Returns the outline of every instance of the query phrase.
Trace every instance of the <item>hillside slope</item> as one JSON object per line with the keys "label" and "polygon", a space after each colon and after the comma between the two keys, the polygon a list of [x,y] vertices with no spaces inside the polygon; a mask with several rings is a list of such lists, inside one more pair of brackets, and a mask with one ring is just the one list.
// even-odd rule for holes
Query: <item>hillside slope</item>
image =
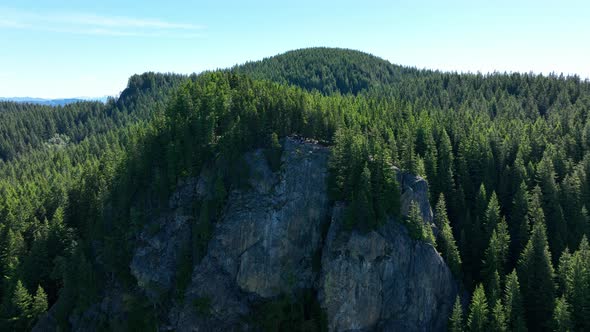
{"label": "hillside slope", "polygon": [[402,81],[404,75],[417,72],[416,70],[394,65],[385,60],[369,54],[353,50],[330,48],[308,48],[291,51],[255,62],[251,62],[232,68],[236,72],[245,74],[257,79],[264,79],[286,84],[292,84],[311,91],[317,90],[325,94],[330,94],[336,92],[343,94],[355,94],[376,87]]}
{"label": "hillside slope", "polygon": [[[193,281],[217,279],[233,300],[227,303],[227,324],[237,324],[235,312],[247,312],[244,325],[251,326],[251,318],[270,324],[260,328],[272,330],[281,324],[297,329],[308,324],[336,329],[358,323],[368,329],[389,326],[400,328],[440,327],[447,317],[434,318],[433,302],[448,308],[448,298],[431,294],[449,294],[447,265],[466,290],[475,294],[469,309],[456,305],[454,317],[480,311],[483,321],[502,324],[504,311],[512,314],[505,320],[510,329],[553,330],[555,312],[569,314],[576,330],[590,330],[586,317],[588,277],[579,271],[590,270],[588,251],[590,188],[590,83],[573,77],[520,74],[462,74],[412,70],[385,84],[367,68],[361,76],[371,86],[354,91],[345,83],[341,92],[334,80],[319,92],[306,84],[325,69],[327,77],[355,77],[364,62],[381,61],[352,51],[316,49],[297,51],[310,55],[309,63],[301,61],[287,71],[267,65],[282,56],[260,61],[261,72],[242,73],[237,68],[178,78],[164,74],[161,81],[180,83],[171,95],[158,88],[160,79],[146,75],[132,77],[128,91],[111,104],[122,112],[97,112],[109,122],[126,113],[132,124],[104,132],[94,121],[80,122],[80,128],[93,133],[75,144],[61,144],[58,138],[45,145],[43,136],[29,149],[26,119],[12,111],[11,116],[20,129],[16,136],[6,136],[24,147],[13,159],[0,162],[0,260],[1,288],[0,327],[10,330],[28,330],[50,305],[54,325],[66,330],[78,326],[125,330],[146,330],[204,323],[209,327],[226,322],[224,312],[214,312],[212,320],[203,319],[213,306],[219,311],[226,306],[206,294]],[[271,194],[252,200],[236,200],[235,194],[277,188],[292,175],[281,158],[289,137],[315,141],[328,149],[326,196],[330,207],[345,206],[339,222],[335,216],[321,233],[324,247],[311,255],[311,275],[308,268],[310,253],[317,246],[314,228],[296,227],[293,234],[310,232],[309,241],[290,254],[300,258],[298,265],[268,249],[295,246],[270,227],[267,235],[250,230],[287,224],[299,225],[302,220],[280,219],[281,211],[293,210],[290,201],[308,204],[303,198]],[[197,183],[197,188],[214,188],[205,196],[189,196],[192,205],[174,203],[183,187],[192,193],[189,179],[199,179],[203,170],[209,168],[208,183]],[[302,286],[298,294],[277,294],[256,276],[270,266],[287,268],[285,275],[265,274],[271,284],[282,290],[315,280],[311,289]],[[256,174],[253,189],[248,157],[254,150],[262,153],[271,172]],[[398,289],[391,289],[395,264],[402,264],[417,278]],[[397,178],[394,166],[428,180],[428,189],[406,190],[406,183],[426,184]],[[406,311],[388,312],[392,306],[405,306],[404,292],[415,293],[421,304]],[[229,210],[245,219],[220,235]],[[282,76],[304,72],[302,84]],[[262,234],[267,239],[235,252]],[[423,257],[429,263],[419,268],[411,257]],[[178,241],[162,241],[176,232],[183,234]],[[153,275],[161,261],[167,272]],[[184,242],[191,249],[174,255]],[[350,306],[342,305],[341,298],[356,300]],[[142,98],[144,87],[157,92]],[[294,155],[306,160],[303,146]],[[437,225],[434,230],[423,222],[423,217]],[[409,254],[397,258],[390,248]],[[351,321],[345,319],[357,312],[365,313]],[[410,325],[403,325],[396,317],[406,317]],[[504,293],[504,283],[510,287],[510,297]],[[415,321],[415,309],[425,316]],[[437,206],[431,220],[429,206]],[[187,294],[193,303],[183,302]],[[359,57],[361,62],[345,62]]]}

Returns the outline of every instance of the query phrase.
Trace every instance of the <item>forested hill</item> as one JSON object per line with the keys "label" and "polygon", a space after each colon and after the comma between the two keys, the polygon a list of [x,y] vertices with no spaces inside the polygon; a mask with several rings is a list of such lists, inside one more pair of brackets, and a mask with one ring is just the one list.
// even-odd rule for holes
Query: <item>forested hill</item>
{"label": "forested hill", "polygon": [[[295,51],[224,70],[189,76],[149,73],[133,76],[119,99],[105,103],[81,103],[55,108],[1,102],[0,121],[0,330],[29,330],[40,317],[49,317],[54,324],[65,330],[78,326],[113,292],[124,294],[119,316],[99,315],[93,323],[97,329],[154,330],[167,316],[170,303],[183,300],[190,273],[206,252],[208,241],[231,191],[244,187],[245,153],[261,147],[273,170],[280,170],[281,141],[287,136],[295,135],[320,140],[330,146],[329,179],[330,200],[344,202],[347,232],[363,234],[383,226],[391,216],[399,216],[399,192],[391,165],[428,179],[437,237],[419,222],[419,211],[403,222],[414,238],[434,244],[470,297],[466,309],[458,301],[449,324],[455,330],[590,330],[590,248],[588,244],[590,195],[590,82],[571,77],[522,74],[462,74],[404,68],[358,51],[318,48]],[[130,271],[131,258],[141,230],[159,213],[181,181],[199,176],[204,167],[213,165],[214,194],[193,203],[194,223],[190,226],[193,245],[178,268],[175,290],[148,300]],[[310,325],[322,329],[321,319],[306,317],[291,298],[263,304],[269,313],[259,320],[265,326],[287,326],[296,330]],[[207,298],[193,305],[200,314],[210,314]],[[305,308],[316,302],[306,298]],[[43,314],[51,306],[51,316]]]}
{"label": "forested hill", "polygon": [[128,85],[117,100],[110,98],[106,103],[86,101],[81,101],[63,106],[52,106],[6,101],[0,101],[0,160],[9,160],[24,152],[29,152],[47,145],[61,145],[69,143],[78,143],[88,137],[106,132],[142,120],[148,120],[155,110],[163,108],[167,97],[176,86],[187,77],[181,75],[146,73],[141,75],[135,75],[130,78]]}
{"label": "forested hill", "polygon": [[311,91],[316,90],[326,94],[338,92],[342,94],[355,94],[376,87],[402,81],[405,77],[416,74],[418,70],[394,65],[385,60],[369,54],[353,50],[330,48],[309,48],[291,51],[255,62],[249,62],[239,66],[235,66],[232,70],[249,75],[255,79],[263,79],[270,80],[280,83],[292,84]]}

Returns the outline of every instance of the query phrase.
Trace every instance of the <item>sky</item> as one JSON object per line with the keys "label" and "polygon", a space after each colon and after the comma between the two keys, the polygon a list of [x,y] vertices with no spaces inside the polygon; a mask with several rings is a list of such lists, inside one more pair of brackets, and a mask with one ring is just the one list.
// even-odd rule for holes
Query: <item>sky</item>
{"label": "sky", "polygon": [[140,1],[30,0],[10,1],[0,0],[0,97],[38,97],[43,98],[94,97],[120,94],[131,75],[148,71],[186,73],[221,68],[282,53],[289,50],[317,46],[340,47],[364,51],[404,66],[464,72],[523,72],[576,74],[583,78],[590,78],[590,2],[575,0],[510,0],[459,0],[319,1],[304,0],[292,1]]}

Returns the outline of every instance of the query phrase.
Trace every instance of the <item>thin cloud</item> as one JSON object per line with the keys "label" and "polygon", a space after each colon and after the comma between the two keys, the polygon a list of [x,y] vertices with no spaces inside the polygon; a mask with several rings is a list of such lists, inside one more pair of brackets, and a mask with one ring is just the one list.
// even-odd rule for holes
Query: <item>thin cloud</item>
{"label": "thin cloud", "polygon": [[82,25],[89,25],[107,27],[134,28],[166,29],[197,30],[202,29],[202,26],[186,23],[177,23],[164,21],[156,19],[141,19],[125,17],[108,17],[84,14],[72,14],[65,16],[57,17],[58,22],[66,23],[74,23]]}
{"label": "thin cloud", "polygon": [[141,18],[118,16],[104,16],[86,13],[40,13],[6,9],[1,9],[0,14],[0,28],[24,29],[62,33],[108,36],[121,37],[153,37],[186,38],[198,38],[204,36],[201,32],[205,27],[190,23],[183,23],[151,18]]}

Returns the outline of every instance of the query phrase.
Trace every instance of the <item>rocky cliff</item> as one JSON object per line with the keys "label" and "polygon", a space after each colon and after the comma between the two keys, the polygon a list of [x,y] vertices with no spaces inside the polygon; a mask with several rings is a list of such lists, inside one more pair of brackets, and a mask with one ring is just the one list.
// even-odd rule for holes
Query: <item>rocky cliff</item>
{"label": "rocky cliff", "polygon": [[433,247],[424,242],[411,239],[405,227],[396,222],[391,221],[376,230],[363,234],[354,231],[350,233],[341,231],[343,210],[342,205],[337,205],[334,209],[332,221],[323,251],[321,276],[319,282],[319,296],[322,307],[327,311],[330,331],[366,331],[370,330],[391,331],[445,331],[448,314],[452,308],[454,298],[457,293],[457,286],[447,266]]}
{"label": "rocky cliff", "polygon": [[[326,316],[328,328],[332,331],[359,331],[382,330],[433,331],[444,330],[457,290],[456,284],[446,264],[431,245],[410,238],[404,226],[393,219],[377,230],[366,233],[342,231],[343,203],[330,203],[327,193],[327,176],[329,149],[312,142],[287,137],[283,142],[282,167],[277,173],[270,170],[262,149],[246,154],[250,172],[248,188],[230,192],[220,220],[216,223],[204,257],[193,268],[189,283],[180,299],[169,300],[159,311],[160,330],[201,331],[258,330],[248,318],[257,303],[274,299],[281,294],[291,294],[311,289]],[[130,268],[137,281],[137,289],[155,303],[175,290],[182,253],[190,244],[191,224],[195,218],[191,210],[192,204],[206,195],[211,184],[209,172],[205,169],[199,178],[184,181],[170,199],[167,210],[147,224],[139,236]],[[398,180],[402,188],[402,213],[406,213],[411,200],[417,201],[426,223],[432,221],[432,211],[428,203],[427,184],[423,179],[398,171]],[[93,330],[93,315],[117,315],[117,306],[107,304],[119,301],[112,291],[105,299],[91,308],[99,313],[87,312],[82,314],[85,323],[80,323],[79,317],[70,319],[74,330]],[[50,320],[45,320],[38,330],[48,329]]]}

